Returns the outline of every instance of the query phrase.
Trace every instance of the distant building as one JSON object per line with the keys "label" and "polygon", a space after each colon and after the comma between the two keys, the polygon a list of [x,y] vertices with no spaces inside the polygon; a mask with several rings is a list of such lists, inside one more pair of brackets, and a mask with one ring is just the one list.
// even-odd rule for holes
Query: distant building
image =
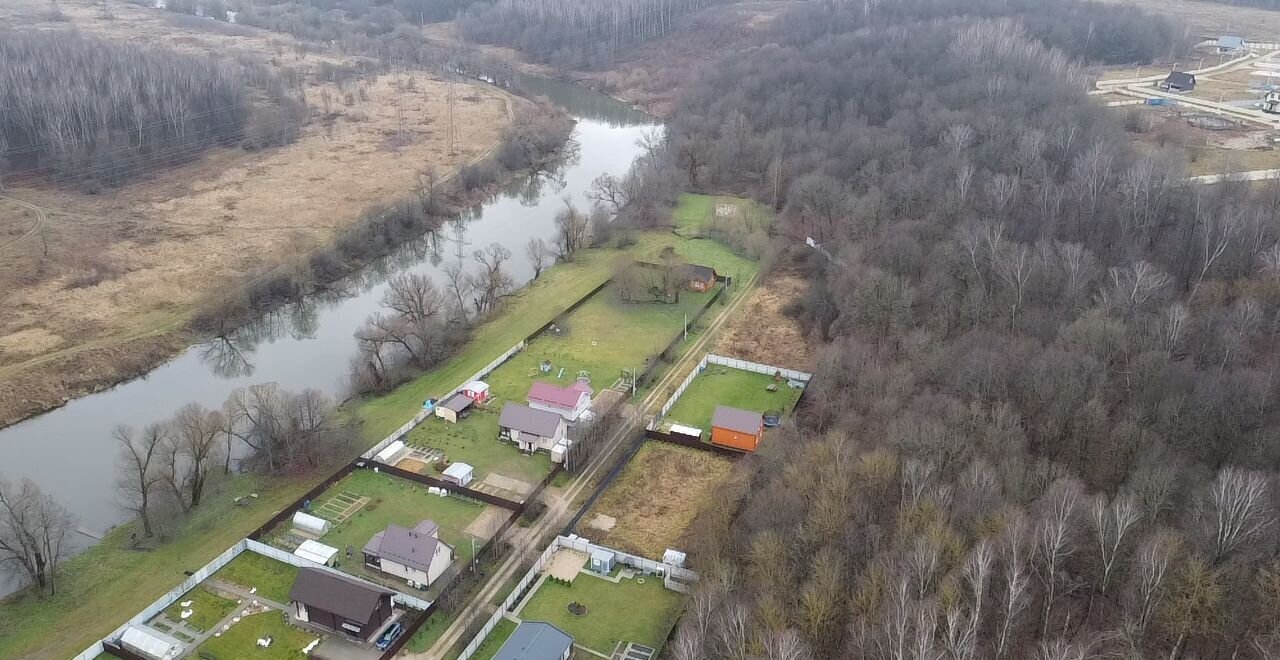
{"label": "distant building", "polygon": [[566,660],[571,656],[573,645],[573,637],[551,623],[533,621],[522,621],[494,655],[492,660]]}
{"label": "distant building", "polygon": [[499,418],[499,438],[514,442],[522,451],[531,452],[541,450],[550,451],[564,438],[567,425],[564,418],[556,413],[537,409],[517,403],[509,402],[504,407]]}
{"label": "distant building", "polygon": [[744,410],[727,406],[716,406],[712,420],[711,443],[748,452],[755,451],[763,434],[763,418],[761,413]]}
{"label": "distant building", "polygon": [[1159,88],[1169,91],[1183,93],[1193,91],[1196,85],[1196,79],[1194,75],[1190,73],[1178,71],[1173,71],[1165,79],[1158,84]]}
{"label": "distant building", "polygon": [[369,640],[393,612],[392,591],[317,568],[300,568],[289,595],[294,608],[294,615],[300,621],[305,622],[364,641]]}
{"label": "distant building", "polygon": [[405,579],[408,585],[415,588],[427,588],[447,570],[454,558],[454,548],[440,539],[438,525],[431,520],[423,520],[412,530],[393,524],[373,536],[363,549],[364,561],[369,568]]}
{"label": "distant building", "polygon": [[534,409],[556,413],[569,422],[575,422],[590,409],[592,389],[588,383],[581,381],[576,381],[567,387],[545,382],[535,382],[527,394],[528,406]]}
{"label": "distant building", "polygon": [[1218,53],[1223,54],[1237,55],[1246,51],[1246,45],[1244,39],[1238,36],[1222,36],[1218,38],[1216,49]]}
{"label": "distant building", "polygon": [[704,292],[709,290],[714,287],[716,280],[716,271],[711,267],[689,264],[683,267],[683,274],[686,280],[688,288],[693,291],[700,292]]}
{"label": "distant building", "polygon": [[490,393],[490,388],[488,384],[482,381],[476,380],[467,383],[460,389],[461,393],[469,397],[477,404],[483,404],[489,399]]}
{"label": "distant building", "polygon": [[1271,90],[1265,94],[1262,104],[1262,111],[1273,114],[1280,114],[1280,91]]}

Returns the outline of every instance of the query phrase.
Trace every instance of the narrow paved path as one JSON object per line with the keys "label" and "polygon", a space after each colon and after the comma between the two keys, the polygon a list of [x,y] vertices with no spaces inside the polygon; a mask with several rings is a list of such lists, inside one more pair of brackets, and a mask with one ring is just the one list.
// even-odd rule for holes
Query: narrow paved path
{"label": "narrow paved path", "polygon": [[606,446],[570,486],[547,502],[547,511],[535,525],[517,531],[510,540],[517,551],[512,553],[491,576],[480,590],[458,614],[453,622],[429,650],[419,654],[407,653],[398,656],[410,660],[436,660],[444,658],[450,649],[462,639],[472,618],[490,611],[490,605],[520,568],[523,550],[536,549],[542,537],[566,524],[572,516],[574,500],[600,476],[612,466],[611,458],[629,437],[643,425],[647,413],[656,405],[661,403],[669,385],[680,382],[698,363],[708,344],[729,319],[740,309],[754,288],[759,275],[753,275],[748,281],[739,286],[727,306],[688,349],[683,356],[651,390],[635,412],[607,442]]}

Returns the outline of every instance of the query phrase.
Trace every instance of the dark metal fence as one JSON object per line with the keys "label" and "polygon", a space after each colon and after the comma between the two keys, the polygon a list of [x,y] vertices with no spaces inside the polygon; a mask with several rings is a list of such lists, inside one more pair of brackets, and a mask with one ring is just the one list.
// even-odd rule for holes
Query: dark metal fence
{"label": "dark metal fence", "polygon": [[278,525],[289,518],[309,500],[313,500],[324,492],[335,483],[352,472],[357,466],[358,460],[345,465],[277,513],[265,523],[249,534],[248,538],[258,541]]}
{"label": "dark metal fence", "polygon": [[645,438],[709,452],[728,457],[735,458],[740,457],[749,453],[743,451],[709,443],[680,434],[669,433],[651,429],[645,431]]}
{"label": "dark metal fence", "polygon": [[427,486],[442,488],[465,497],[510,510],[515,511],[522,510],[522,503],[459,485],[445,480],[374,461],[367,461],[367,467],[376,468],[381,472]]}
{"label": "dark metal fence", "polygon": [[[673,359],[676,349],[685,339],[685,332],[683,328],[659,353],[657,357],[636,379],[636,388],[648,383],[654,376],[660,367]],[[719,289],[688,321],[687,327],[692,327],[705,316],[709,309],[723,297],[728,288],[726,286]]]}

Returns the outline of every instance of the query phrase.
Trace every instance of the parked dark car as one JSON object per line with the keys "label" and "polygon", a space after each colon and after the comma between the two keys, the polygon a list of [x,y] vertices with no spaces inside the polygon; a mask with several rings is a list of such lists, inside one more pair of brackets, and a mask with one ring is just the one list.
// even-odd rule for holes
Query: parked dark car
{"label": "parked dark car", "polygon": [[781,411],[767,411],[763,416],[763,423],[765,427],[778,427],[781,423]]}
{"label": "parked dark car", "polygon": [[387,650],[396,640],[403,633],[404,629],[401,623],[397,622],[391,625],[376,641],[376,645],[379,650]]}

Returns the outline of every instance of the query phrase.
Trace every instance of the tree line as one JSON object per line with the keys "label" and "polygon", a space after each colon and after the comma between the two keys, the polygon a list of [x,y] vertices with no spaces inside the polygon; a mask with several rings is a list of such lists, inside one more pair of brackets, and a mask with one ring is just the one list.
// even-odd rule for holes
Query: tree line
{"label": "tree line", "polygon": [[[302,94],[260,65],[245,65],[153,47],[107,41],[68,31],[29,31],[0,33],[0,87],[4,112],[0,114],[0,173],[41,171],[60,178],[115,183],[145,171],[151,165],[185,161],[212,145],[260,147],[282,144],[294,139],[307,116]],[[251,98],[257,93],[267,97],[264,107],[256,108]]]}
{"label": "tree line", "polygon": [[[672,121],[671,164],[691,186],[745,193],[779,209],[788,246],[783,255],[812,285],[789,309],[823,351],[814,385],[794,423],[739,465],[741,502],[724,497],[696,521],[691,549],[703,576],[668,647],[675,659],[913,658],[1274,658],[1280,655],[1277,407],[1280,323],[1280,185],[1187,186],[1174,155],[1144,159],[1129,149],[1118,118],[1088,100],[1078,64],[1013,19],[937,16],[938,2],[803,6],[781,17],[772,44],[725,58],[693,90]],[[806,236],[823,245],[830,257],[803,245]]]}

